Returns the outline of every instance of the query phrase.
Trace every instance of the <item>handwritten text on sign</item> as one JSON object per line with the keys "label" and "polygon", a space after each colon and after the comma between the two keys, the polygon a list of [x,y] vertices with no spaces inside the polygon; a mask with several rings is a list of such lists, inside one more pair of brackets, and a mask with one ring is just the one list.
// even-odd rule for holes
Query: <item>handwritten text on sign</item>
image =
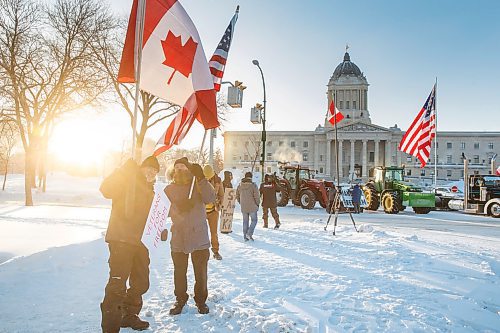
{"label": "handwritten text on sign", "polygon": [[235,206],[236,194],[236,190],[234,189],[226,188],[225,190],[222,207],[220,219],[220,229],[222,233],[228,233],[232,232],[232,227],[233,215]]}
{"label": "handwritten text on sign", "polygon": [[164,186],[158,185],[155,188],[155,193],[143,234],[142,239],[143,244],[150,250],[157,248],[159,244],[162,232],[165,228],[166,222],[168,215],[170,207],[170,202],[164,192]]}

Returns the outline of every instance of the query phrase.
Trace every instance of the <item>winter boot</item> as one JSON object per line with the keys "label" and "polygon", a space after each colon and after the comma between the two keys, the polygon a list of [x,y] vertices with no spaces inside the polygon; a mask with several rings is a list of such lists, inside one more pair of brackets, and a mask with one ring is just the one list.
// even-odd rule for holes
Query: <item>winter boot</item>
{"label": "winter boot", "polygon": [[172,315],[177,315],[181,314],[183,308],[185,304],[185,303],[177,301],[176,301],[173,306],[169,311],[169,314]]}
{"label": "winter boot", "polygon": [[279,216],[276,220],[275,218],[275,225],[274,229],[276,230],[277,228],[278,230],[281,224],[279,218]]}
{"label": "winter boot", "polygon": [[214,252],[213,255],[214,259],[218,260],[222,260],[222,256],[220,255],[218,251],[216,252]]}
{"label": "winter boot", "polygon": [[127,328],[129,327],[135,330],[141,331],[149,328],[150,325],[149,322],[141,320],[138,315],[132,314],[127,314],[122,318],[121,325],[122,328]]}
{"label": "winter boot", "polygon": [[202,304],[196,304],[197,308],[198,308],[198,312],[201,314],[208,314],[209,312],[209,307],[204,303]]}
{"label": "winter boot", "polygon": [[102,302],[100,305],[102,317],[101,326],[103,333],[119,333],[120,329],[121,313],[121,307],[117,306],[113,306],[112,304],[106,305]]}

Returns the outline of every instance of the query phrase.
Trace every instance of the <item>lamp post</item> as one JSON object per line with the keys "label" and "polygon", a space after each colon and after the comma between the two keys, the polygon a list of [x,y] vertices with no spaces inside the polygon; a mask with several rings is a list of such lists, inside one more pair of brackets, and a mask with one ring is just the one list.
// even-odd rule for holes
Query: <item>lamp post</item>
{"label": "lamp post", "polygon": [[263,72],[259,64],[258,60],[253,60],[252,63],[258,67],[260,71],[262,79],[263,87],[263,107],[261,113],[261,117],[263,126],[262,131],[262,140],[261,138],[262,144],[261,167],[261,181],[264,181],[264,166],[266,154],[265,156],[266,133],[265,125],[266,121],[266,97],[265,82]]}

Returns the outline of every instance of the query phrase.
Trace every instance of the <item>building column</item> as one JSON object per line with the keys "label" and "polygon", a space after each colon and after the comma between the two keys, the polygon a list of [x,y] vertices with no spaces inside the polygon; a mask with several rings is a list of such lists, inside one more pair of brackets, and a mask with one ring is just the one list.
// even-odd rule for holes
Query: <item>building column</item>
{"label": "building column", "polygon": [[331,176],[331,140],[327,139],[326,142],[326,171],[325,171],[327,176]]}
{"label": "building column", "polygon": [[397,163],[397,165],[398,167],[402,165],[402,152],[398,149],[396,149]]}
{"label": "building column", "polygon": [[319,142],[316,138],[314,141],[314,168],[315,170],[319,170],[319,165],[318,167],[319,161]]}
{"label": "building column", "polygon": [[[338,140],[338,153],[339,167],[338,165],[339,171],[339,177],[342,178],[343,176],[343,140]],[[339,181],[341,180],[336,180]]]}
{"label": "building column", "polygon": [[355,150],[355,144],[356,140],[352,139],[350,141],[350,154],[351,152],[350,161],[350,166],[349,177],[351,177],[351,175],[354,171],[355,158],[354,154]]}
{"label": "building column", "polygon": [[362,149],[362,177],[366,178],[367,176],[367,140],[365,139],[363,140],[362,141],[363,144]]}
{"label": "building column", "polygon": [[391,140],[386,140],[385,149],[385,166],[387,167],[392,165],[392,144]]}
{"label": "building column", "polygon": [[375,167],[379,166],[379,148],[380,140],[375,140],[375,144],[374,161]]}

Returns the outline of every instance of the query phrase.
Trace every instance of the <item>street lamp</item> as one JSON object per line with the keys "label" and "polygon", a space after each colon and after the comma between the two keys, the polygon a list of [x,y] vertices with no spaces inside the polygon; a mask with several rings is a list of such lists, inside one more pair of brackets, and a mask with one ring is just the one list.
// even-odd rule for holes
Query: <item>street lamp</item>
{"label": "street lamp", "polygon": [[262,151],[260,165],[261,163],[261,181],[265,180],[264,179],[264,170],[265,156],[266,132],[265,128],[266,116],[266,97],[265,82],[262,69],[261,68],[259,64],[258,60],[253,60],[252,63],[258,67],[260,71],[262,79],[263,87],[263,106],[261,112],[262,126],[263,124],[262,135]]}

